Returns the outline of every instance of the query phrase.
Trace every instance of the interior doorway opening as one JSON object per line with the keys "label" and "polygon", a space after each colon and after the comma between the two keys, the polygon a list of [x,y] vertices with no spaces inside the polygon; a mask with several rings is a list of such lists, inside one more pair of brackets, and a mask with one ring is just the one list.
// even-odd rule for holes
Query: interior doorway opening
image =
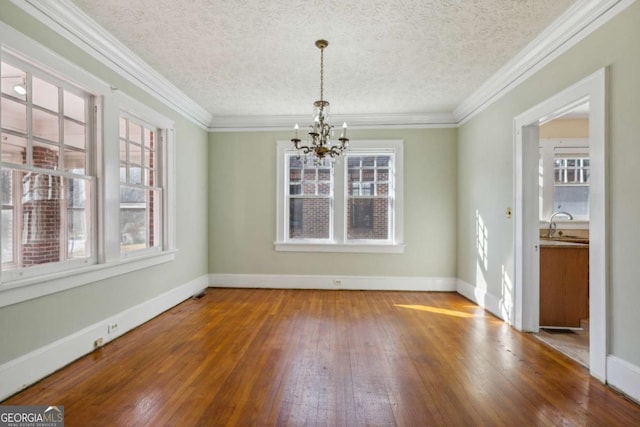
{"label": "interior doorway opening", "polygon": [[606,87],[607,69],[602,69],[516,117],[514,133],[515,144],[514,157],[515,170],[514,249],[515,264],[514,285],[515,292],[514,305],[514,326],[519,330],[538,333],[540,329],[540,224],[539,157],[540,125],[562,116],[588,102],[589,163],[590,167],[589,186],[589,251],[588,258],[589,368],[592,375],[602,381],[606,381],[607,333],[606,309],[607,305],[607,240],[606,223]]}
{"label": "interior doorway opening", "polygon": [[539,332],[534,334],[538,339],[588,368],[589,364],[589,208],[590,192],[589,103],[585,102],[556,118],[539,124],[538,198],[539,222],[538,232],[540,239],[539,286],[540,292]]}

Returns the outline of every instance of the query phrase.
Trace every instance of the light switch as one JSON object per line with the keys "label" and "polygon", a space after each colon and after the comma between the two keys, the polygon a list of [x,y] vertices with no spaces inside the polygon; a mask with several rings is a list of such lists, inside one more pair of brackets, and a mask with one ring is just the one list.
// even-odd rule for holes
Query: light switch
{"label": "light switch", "polygon": [[509,206],[506,210],[506,216],[508,219],[512,218],[512,210]]}

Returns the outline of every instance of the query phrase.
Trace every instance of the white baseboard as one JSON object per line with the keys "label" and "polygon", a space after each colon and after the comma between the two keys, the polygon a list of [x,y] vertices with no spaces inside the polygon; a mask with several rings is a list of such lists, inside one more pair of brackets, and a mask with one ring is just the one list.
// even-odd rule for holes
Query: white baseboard
{"label": "white baseboard", "polygon": [[512,324],[510,317],[511,310],[507,308],[511,305],[510,301],[508,304],[500,298],[482,289],[476,287],[460,279],[457,279],[456,284],[456,291],[460,294],[496,316],[506,322]]}
{"label": "white baseboard", "polygon": [[456,278],[408,277],[355,276],[330,275],[262,275],[240,274],[209,274],[209,287],[256,288],[301,289],[327,289],[336,290],[340,289],[353,290],[385,290],[408,291],[441,291],[456,292]]}
{"label": "white baseboard", "polygon": [[[95,341],[99,338],[103,339],[104,344],[133,329],[192,296],[208,286],[208,276],[204,275],[158,296],[85,328],[72,334],[6,363],[0,365],[0,401],[19,391],[56,371],[84,355],[93,351]],[[110,325],[117,324],[117,329],[110,331]]]}
{"label": "white baseboard", "polygon": [[623,393],[640,404],[640,367],[637,366],[613,355],[609,355],[607,358],[607,384]]}

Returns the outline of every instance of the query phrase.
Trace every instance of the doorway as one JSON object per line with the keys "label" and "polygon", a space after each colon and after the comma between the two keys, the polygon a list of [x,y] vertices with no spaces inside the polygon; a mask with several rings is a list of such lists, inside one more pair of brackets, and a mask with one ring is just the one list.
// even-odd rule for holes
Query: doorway
{"label": "doorway", "polygon": [[540,275],[539,285],[540,295],[539,333],[533,333],[536,338],[588,368],[589,364],[589,217],[589,184],[590,170],[589,137],[589,103],[584,103],[552,120],[539,124],[539,197]]}
{"label": "doorway", "polygon": [[589,327],[590,331],[589,354],[589,368],[592,375],[602,381],[606,381],[607,333],[606,311],[607,303],[607,290],[606,169],[606,91],[607,69],[602,69],[516,117],[514,133],[514,166],[515,197],[514,248],[515,265],[514,286],[515,290],[514,313],[514,326],[521,331],[539,332],[540,322],[540,261],[539,160],[538,148],[540,124],[561,116],[583,104],[589,103],[590,180],[589,269]]}

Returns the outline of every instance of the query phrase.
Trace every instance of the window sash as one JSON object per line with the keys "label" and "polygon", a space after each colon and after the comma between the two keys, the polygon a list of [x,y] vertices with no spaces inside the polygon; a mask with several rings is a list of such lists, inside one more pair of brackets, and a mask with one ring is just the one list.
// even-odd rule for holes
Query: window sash
{"label": "window sash", "polygon": [[[162,185],[164,181],[162,157],[164,148],[163,130],[124,111],[120,111],[118,139],[119,143],[120,187],[119,225],[120,241],[120,257],[140,256],[148,253],[161,251],[164,246],[164,217],[165,195]],[[126,194],[137,194],[144,195],[142,200],[127,200]]]}
{"label": "window sash", "polygon": [[306,161],[295,153],[286,153],[285,158],[285,185],[287,190],[285,217],[287,234],[285,238],[289,241],[308,242],[327,242],[333,240],[334,190],[333,170],[327,162],[317,166],[310,161]]}
{"label": "window sash", "polygon": [[[4,106],[10,109],[3,111],[0,127],[3,136],[1,169],[8,172],[12,183],[11,208],[5,203],[3,212],[11,211],[11,238],[3,241],[3,254],[2,273],[3,281],[36,276],[52,272],[64,271],[80,263],[84,265],[97,262],[96,229],[97,225],[96,204],[97,187],[92,158],[90,108],[93,103],[92,96],[56,77],[14,58],[3,55],[0,67],[9,68],[25,83],[27,94],[20,97],[3,85],[1,96]],[[17,106],[22,106],[24,117],[11,116]],[[25,124],[18,127],[10,125],[16,118]],[[69,205],[82,200],[82,207]],[[7,255],[11,251],[11,260]]]}
{"label": "window sash", "polygon": [[[345,237],[345,242],[383,243],[392,242],[394,238],[394,196],[395,152],[387,150],[366,150],[349,153],[345,156]],[[358,218],[354,216],[358,209],[365,218]],[[370,207],[364,208],[364,200],[371,200]],[[355,227],[357,221],[359,226],[365,223],[368,227]],[[367,215],[368,210],[372,212]]]}

